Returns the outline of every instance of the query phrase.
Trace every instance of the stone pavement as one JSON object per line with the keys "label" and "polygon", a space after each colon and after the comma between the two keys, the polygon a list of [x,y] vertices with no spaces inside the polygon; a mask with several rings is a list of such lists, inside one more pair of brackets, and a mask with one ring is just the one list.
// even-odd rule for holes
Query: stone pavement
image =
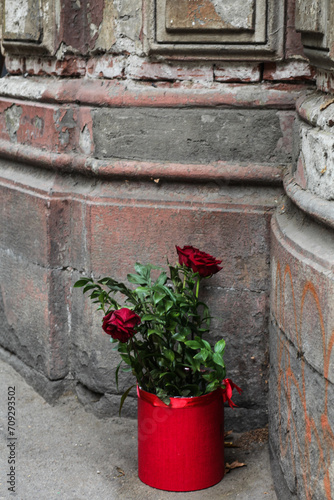
{"label": "stone pavement", "polygon": [[[230,471],[218,485],[201,491],[185,493],[164,492],[144,485],[137,477],[137,457],[136,420],[123,418],[98,419],[92,414],[86,412],[73,394],[68,394],[61,397],[55,406],[50,405],[30,387],[20,375],[6,362],[0,361],[0,432],[1,436],[0,499],[33,500],[196,500],[276,500],[271,475],[267,442],[226,449],[226,461],[230,463],[237,460],[248,465]],[[9,387],[15,387],[15,440],[8,440],[7,417],[7,399]],[[10,471],[9,459],[11,451],[15,462],[15,496],[8,491],[7,475]],[[234,440],[243,438],[239,435],[233,436]]]}

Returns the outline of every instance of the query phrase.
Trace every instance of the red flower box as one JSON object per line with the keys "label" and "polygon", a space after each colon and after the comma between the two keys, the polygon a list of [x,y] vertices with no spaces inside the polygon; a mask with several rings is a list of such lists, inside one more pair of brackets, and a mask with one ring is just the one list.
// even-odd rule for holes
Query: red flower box
{"label": "red flower box", "polygon": [[204,396],[185,398],[170,398],[170,406],[165,405],[158,397],[138,388],[138,474],[141,481],[148,485],[159,489],[173,491],[188,491],[204,489],[218,483],[224,477],[224,408],[221,388]]}

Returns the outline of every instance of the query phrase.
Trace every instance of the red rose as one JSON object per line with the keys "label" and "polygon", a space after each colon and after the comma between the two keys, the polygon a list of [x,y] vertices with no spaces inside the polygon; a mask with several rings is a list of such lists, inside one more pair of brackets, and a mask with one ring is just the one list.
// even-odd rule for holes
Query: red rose
{"label": "red rose", "polygon": [[223,268],[218,266],[222,261],[216,259],[210,255],[195,248],[191,246],[186,246],[182,249],[176,245],[177,252],[179,257],[179,263],[186,266],[190,268],[195,272],[198,272],[201,277],[205,277],[210,276],[220,271]]}
{"label": "red rose", "polygon": [[127,342],[130,338],[134,336],[135,332],[135,327],[140,324],[141,321],[139,316],[128,308],[122,308],[115,311],[110,311],[103,319],[103,324],[102,326],[103,330],[113,338],[118,340],[123,343]]}

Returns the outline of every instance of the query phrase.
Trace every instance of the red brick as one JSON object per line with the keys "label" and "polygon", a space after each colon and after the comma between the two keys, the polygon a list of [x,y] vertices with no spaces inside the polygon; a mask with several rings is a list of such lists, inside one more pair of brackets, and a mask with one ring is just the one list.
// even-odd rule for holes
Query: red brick
{"label": "red brick", "polygon": [[138,57],[132,57],[128,62],[125,72],[125,75],[130,78],[140,80],[189,80],[198,81],[202,80],[209,81],[213,81],[213,66],[205,64],[186,64],[184,63],[180,64],[160,62],[154,62],[146,61]]}
{"label": "red brick", "polygon": [[279,81],[310,80],[314,79],[314,72],[307,61],[303,60],[292,60],[290,61],[286,61],[274,63],[265,63],[264,66],[263,79],[266,80],[273,81],[277,80]]}
{"label": "red brick", "polygon": [[91,58],[87,64],[87,76],[94,78],[122,78],[123,76],[126,60],[127,58],[124,56],[115,56],[108,54],[103,56]]}
{"label": "red brick", "polygon": [[46,58],[39,58],[27,57],[25,61],[25,71],[31,76],[42,76],[46,75],[57,76],[68,76],[73,77],[84,76],[86,72],[86,62],[84,58],[75,56],[66,56],[60,60],[53,58],[44,57]]}
{"label": "red brick", "polygon": [[237,62],[231,62],[227,61],[224,63],[219,63],[214,69],[214,76],[216,81],[225,82],[259,82],[261,78],[260,68],[260,64]]}

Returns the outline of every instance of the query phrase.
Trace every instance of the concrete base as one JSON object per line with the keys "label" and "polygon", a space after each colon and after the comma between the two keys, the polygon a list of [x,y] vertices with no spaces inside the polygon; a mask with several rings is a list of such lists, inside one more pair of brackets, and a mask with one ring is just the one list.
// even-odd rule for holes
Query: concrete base
{"label": "concrete base", "polygon": [[[142,484],[137,476],[137,423],[135,419],[120,418],[98,419],[91,413],[87,413],[72,393],[67,394],[60,398],[56,406],[51,406],[40,397],[11,366],[0,360],[0,412],[3,431],[1,435],[2,450],[6,450],[7,438],[7,395],[9,386],[14,386],[16,394],[16,421],[17,451],[15,467],[17,498],[24,499],[37,498],[41,500],[57,499],[70,500],[88,498],[92,500],[134,500],[173,500],[229,500],[238,498],[238,500],[277,500],[270,473],[268,443],[253,444],[246,448],[227,448],[225,459],[229,464],[236,460],[242,463],[246,463],[246,467],[231,470],[218,485],[198,492],[178,493],[160,491]],[[1,454],[0,499],[10,499],[6,475],[9,471],[6,452]]]}

